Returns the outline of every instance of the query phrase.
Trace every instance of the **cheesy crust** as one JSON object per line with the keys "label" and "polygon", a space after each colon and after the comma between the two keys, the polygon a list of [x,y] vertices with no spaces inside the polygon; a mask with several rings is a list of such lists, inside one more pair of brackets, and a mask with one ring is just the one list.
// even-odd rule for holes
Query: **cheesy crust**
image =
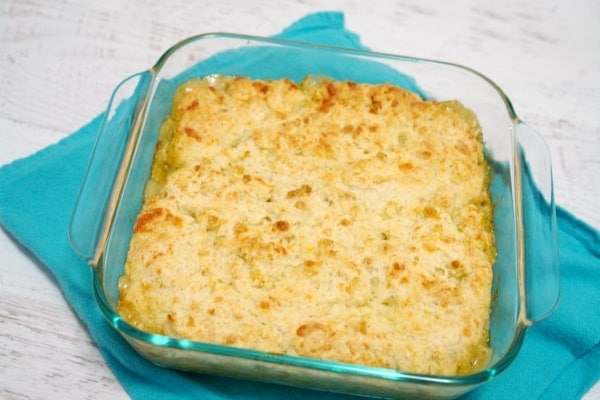
{"label": "cheesy crust", "polygon": [[163,125],[143,208],[138,216],[120,286],[119,313],[134,326],[146,331],[175,337],[265,351],[429,374],[454,375],[481,369],[489,356],[488,335],[493,260],[495,256],[488,164],[485,159],[481,132],[475,116],[456,102],[426,101],[412,93],[390,84],[368,84],[309,77],[299,84],[286,79],[269,81],[214,76],[188,81],[175,94],[172,111]]}

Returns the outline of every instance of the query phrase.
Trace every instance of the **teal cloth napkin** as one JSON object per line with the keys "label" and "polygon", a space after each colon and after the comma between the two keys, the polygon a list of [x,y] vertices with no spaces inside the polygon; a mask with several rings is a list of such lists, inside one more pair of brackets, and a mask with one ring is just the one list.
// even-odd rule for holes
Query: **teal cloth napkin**
{"label": "teal cloth napkin", "polygon": [[[186,398],[213,399],[235,398],[254,399],[306,399],[311,398],[334,399],[350,399],[346,396],[170,370],[153,365],[135,353],[101,316],[92,295],[92,270],[72,251],[67,238],[67,230],[73,207],[96,136],[103,118],[102,113],[75,133],[29,157],[0,167],[0,224],[51,271],[67,300],[86,327],[117,378],[131,397],[137,399],[163,399]],[[562,208],[558,208],[559,248],[561,256],[561,273],[562,297],[558,308],[551,317],[535,325],[527,333],[522,349],[513,364],[498,377],[467,395],[466,399],[570,399],[582,397],[600,377],[600,233],[584,223]],[[282,32],[280,37],[358,48],[364,48],[357,35],[346,30],[342,14],[334,11],[307,15]]]}

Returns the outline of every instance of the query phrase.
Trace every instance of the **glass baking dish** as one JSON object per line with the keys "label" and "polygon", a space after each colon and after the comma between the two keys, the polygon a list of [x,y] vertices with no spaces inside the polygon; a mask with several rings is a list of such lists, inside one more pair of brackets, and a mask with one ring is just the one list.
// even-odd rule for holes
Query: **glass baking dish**
{"label": "glass baking dish", "polygon": [[[400,397],[432,399],[457,397],[490,380],[507,368],[517,355],[528,327],[548,316],[556,306],[559,296],[557,238],[550,157],[543,139],[517,117],[508,98],[498,86],[480,73],[462,66],[443,62],[274,39],[224,33],[198,35],[180,42],[167,51],[152,68],[127,79],[117,87],[110,101],[73,214],[69,234],[73,249],[93,266],[95,298],[106,319],[139,353],[154,363],[173,368],[322,390],[392,398]],[[492,172],[491,190],[494,206],[494,224],[498,254],[494,269],[490,333],[490,343],[493,353],[485,369],[465,376],[436,376],[283,355],[167,337],[142,331],[125,322],[117,313],[118,280],[122,273],[134,222],[143,202],[144,185],[148,177],[161,123],[169,112],[174,89],[189,79],[213,74],[246,76],[257,79],[276,79],[286,77],[299,82],[307,75],[372,83],[390,82],[416,92],[423,97],[438,100],[458,100],[477,114],[482,128],[486,153]]]}

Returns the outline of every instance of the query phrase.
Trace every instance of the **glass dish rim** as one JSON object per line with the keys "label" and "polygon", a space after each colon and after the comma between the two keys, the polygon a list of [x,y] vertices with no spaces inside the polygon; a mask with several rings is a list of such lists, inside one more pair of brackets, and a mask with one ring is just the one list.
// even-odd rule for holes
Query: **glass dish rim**
{"label": "glass dish rim", "polygon": [[495,90],[502,100],[505,105],[509,119],[515,122],[521,121],[515,111],[511,101],[504,91],[497,83],[487,76],[479,71],[462,64],[436,59],[410,56],[402,54],[397,54],[377,51],[373,51],[367,48],[355,48],[283,38],[277,36],[269,37],[229,32],[208,32],[191,36],[181,40],[170,47],[162,53],[154,64],[144,72],[151,72],[154,76],[160,71],[170,56],[181,48],[186,46],[192,43],[203,39],[226,38],[250,42],[255,42],[286,47],[291,47],[309,49],[311,48],[323,51],[330,51],[339,54],[344,54],[374,58],[382,60],[386,59],[406,62],[434,64],[442,66],[457,68],[478,76],[489,84]]}
{"label": "glass dish rim", "polygon": [[524,323],[517,322],[512,341],[506,354],[495,363],[482,370],[464,375],[440,375],[415,373],[387,368],[382,368],[292,355],[269,353],[262,351],[184,339],[152,333],[139,329],[125,321],[110,305],[103,291],[101,274],[98,268],[93,268],[94,272],[93,276],[94,297],[104,317],[108,322],[119,334],[163,349],[168,348],[190,351],[199,354],[203,353],[229,357],[236,357],[251,361],[290,366],[348,375],[379,379],[400,383],[449,385],[453,386],[478,385],[491,379],[506,369],[518,355],[528,328]]}

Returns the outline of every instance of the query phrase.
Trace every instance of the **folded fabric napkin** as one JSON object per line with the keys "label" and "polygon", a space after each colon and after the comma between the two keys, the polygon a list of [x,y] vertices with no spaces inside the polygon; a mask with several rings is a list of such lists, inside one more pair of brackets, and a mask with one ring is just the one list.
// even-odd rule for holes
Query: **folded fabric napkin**
{"label": "folded fabric napkin", "polygon": [[[59,142],[31,156],[0,167],[0,224],[18,240],[54,274],[65,297],[86,326],[115,375],[132,398],[147,399],[195,398],[210,399],[237,398],[299,398],[350,399],[348,396],[183,372],[158,367],[139,356],[104,320],[96,306],[92,291],[92,271],[82,259],[75,255],[68,242],[67,231],[73,207],[103,116],[100,115],[81,129]],[[559,248],[561,259],[561,300],[558,308],[551,317],[533,326],[527,333],[522,349],[513,364],[499,376],[467,395],[467,399],[496,399],[547,398],[568,399],[581,397],[600,377],[600,266],[600,233],[579,220],[565,210],[558,208]],[[333,12],[308,15],[280,33],[281,37],[363,49],[358,36],[344,29],[343,14]]]}

